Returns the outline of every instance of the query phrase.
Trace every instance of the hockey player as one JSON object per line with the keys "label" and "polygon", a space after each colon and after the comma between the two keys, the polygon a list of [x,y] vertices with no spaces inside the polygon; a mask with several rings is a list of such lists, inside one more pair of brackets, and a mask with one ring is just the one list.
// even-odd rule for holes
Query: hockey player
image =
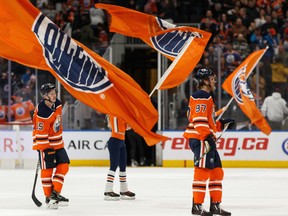
{"label": "hockey player", "polygon": [[22,97],[20,92],[19,92],[12,96],[12,98],[14,102],[11,107],[11,115],[13,116],[10,118],[17,122],[28,123],[32,123],[31,114],[35,107],[32,101],[31,100],[23,101],[23,97]]}
{"label": "hockey player", "polygon": [[[0,124],[7,123],[7,117],[8,107],[4,105],[0,105]],[[1,104],[1,100],[0,102]]]}
{"label": "hockey player", "polygon": [[57,93],[55,85],[49,83],[41,85],[40,92],[43,99],[37,106],[34,112],[33,119],[33,149],[38,151],[41,170],[41,179],[44,192],[46,199],[47,208],[58,209],[58,204],[64,206],[68,205],[69,199],[66,198],[60,195],[64,182],[64,178],[68,171],[70,161],[66,151],[64,148],[64,143],[62,137],[62,107],[61,103],[57,98]]}
{"label": "hockey player", "polygon": [[[193,188],[193,200],[191,213],[194,215],[200,215],[209,216],[214,214],[219,215],[231,215],[231,213],[223,209],[220,205],[222,197],[222,182],[224,174],[222,168],[222,164],[216,146],[216,131],[221,131],[227,122],[229,126],[228,128],[232,128],[234,123],[233,119],[222,120],[215,122],[214,118],[215,114],[214,108],[213,91],[215,90],[216,78],[212,70],[208,69],[199,69],[196,74],[196,78],[198,81],[198,90],[193,93],[190,97],[188,114],[189,124],[183,136],[189,140],[189,145],[194,155],[194,176],[192,188]],[[206,183],[208,179],[208,184],[209,192],[211,200],[209,212],[202,208],[202,203],[203,204],[206,192]]]}
{"label": "hockey player", "polygon": [[[108,125],[111,130],[111,136],[108,142],[108,146],[110,162],[110,167],[107,176],[106,185],[104,195],[104,200],[110,200],[115,201],[120,199],[133,200],[135,199],[135,193],[129,191],[128,186],[126,180],[126,173],[127,155],[125,141],[125,134],[126,130],[130,129],[130,128],[123,119],[113,116],[109,116],[108,121]],[[113,188],[115,175],[116,170],[119,165],[120,194],[113,192]]]}

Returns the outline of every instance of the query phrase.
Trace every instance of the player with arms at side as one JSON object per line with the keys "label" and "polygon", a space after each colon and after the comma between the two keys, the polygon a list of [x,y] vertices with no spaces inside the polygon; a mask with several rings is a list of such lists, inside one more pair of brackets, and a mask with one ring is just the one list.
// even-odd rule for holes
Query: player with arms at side
{"label": "player with arms at side", "polygon": [[[135,199],[135,193],[129,191],[128,186],[126,180],[126,174],[127,154],[125,142],[125,134],[126,130],[130,129],[130,126],[122,119],[118,117],[112,116],[110,115],[108,119],[108,127],[111,128],[111,136],[108,142],[108,146],[110,162],[110,167],[108,172],[107,177],[104,195],[104,200],[110,200],[115,201],[120,199],[133,200]],[[113,193],[113,188],[116,169],[119,167],[120,195],[114,192]]]}
{"label": "player with arms at side", "polygon": [[[216,131],[220,131],[224,129],[225,125],[229,124],[228,129],[232,128],[234,124],[234,120],[230,119],[215,121],[214,119],[215,115],[213,93],[216,87],[216,78],[212,70],[208,69],[200,69],[197,71],[196,78],[198,81],[198,90],[196,91],[190,96],[189,109],[187,113],[189,121],[189,124],[183,136],[187,139],[189,139],[189,145],[194,155],[194,176],[192,188],[193,188],[193,201],[191,213],[195,215],[212,216],[213,214],[220,215],[231,215],[231,213],[222,209],[220,205],[222,197],[222,182],[224,174],[220,157],[216,147]],[[206,192],[206,183],[209,179],[208,186],[211,200],[209,213],[202,206]]]}
{"label": "player with arms at side", "polygon": [[66,151],[64,148],[64,142],[62,138],[62,104],[57,98],[57,93],[55,85],[49,83],[41,85],[40,92],[43,99],[37,106],[34,112],[33,119],[33,150],[37,150],[38,152],[41,169],[41,179],[44,192],[46,199],[47,208],[58,209],[58,204],[64,206],[68,205],[69,199],[66,198],[60,195],[64,182],[64,178],[68,171],[70,161]]}

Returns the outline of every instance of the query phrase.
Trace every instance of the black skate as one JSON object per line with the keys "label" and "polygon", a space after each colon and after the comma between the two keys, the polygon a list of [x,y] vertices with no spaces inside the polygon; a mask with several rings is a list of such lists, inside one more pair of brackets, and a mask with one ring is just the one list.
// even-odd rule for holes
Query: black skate
{"label": "black skate", "polygon": [[60,206],[68,206],[69,201],[70,200],[62,196],[54,190],[53,190],[50,196],[51,197],[46,197],[45,203],[47,204],[47,208],[57,209],[59,205]]}
{"label": "black skate", "polygon": [[59,203],[57,204],[60,206],[68,206],[69,202],[69,199],[59,194],[58,195],[60,199]]}
{"label": "black skate", "polygon": [[134,200],[135,198],[135,193],[128,191],[124,192],[120,192],[121,198],[121,199],[126,200]]}
{"label": "black skate", "polygon": [[210,210],[210,211],[212,214],[226,216],[230,216],[231,214],[231,212],[226,211],[223,209],[221,207],[219,202],[213,203],[211,201]]}
{"label": "black skate", "polygon": [[109,201],[116,201],[120,200],[120,195],[116,193],[115,194],[112,190],[112,192],[105,192],[104,195],[104,200]]}
{"label": "black skate", "polygon": [[193,203],[192,209],[191,211],[192,215],[196,215],[207,216],[213,216],[213,214],[209,212],[204,209],[203,210],[202,204],[197,204]]}
{"label": "black skate", "polygon": [[59,203],[57,199],[56,200],[54,193],[53,195],[53,191],[50,196],[51,197],[46,197],[45,202],[47,204],[47,208],[50,209],[58,209],[58,205]]}

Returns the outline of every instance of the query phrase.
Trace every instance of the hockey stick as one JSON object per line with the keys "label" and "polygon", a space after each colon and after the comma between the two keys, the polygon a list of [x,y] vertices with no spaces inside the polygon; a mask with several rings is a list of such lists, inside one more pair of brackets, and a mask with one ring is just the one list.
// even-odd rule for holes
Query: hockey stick
{"label": "hockey stick", "polygon": [[35,190],[38,176],[38,174],[40,167],[40,163],[38,159],[36,170],[34,181],[33,189],[32,190],[32,199],[35,204],[39,207],[43,206],[42,205],[42,204],[37,198],[35,194]]}
{"label": "hockey stick", "polygon": [[[205,143],[206,150],[201,157],[197,160],[196,160],[194,164],[197,165],[200,161],[201,159],[205,157],[206,154],[210,151],[210,147],[208,142],[206,140]],[[216,142],[220,139],[223,134],[227,129],[229,126],[231,122],[227,122],[229,123],[226,123],[224,128],[222,132],[218,137],[215,142]]]}

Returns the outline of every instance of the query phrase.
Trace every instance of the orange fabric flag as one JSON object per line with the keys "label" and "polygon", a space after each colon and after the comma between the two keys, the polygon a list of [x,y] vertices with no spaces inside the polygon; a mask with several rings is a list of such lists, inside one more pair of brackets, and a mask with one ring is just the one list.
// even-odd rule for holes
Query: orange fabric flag
{"label": "orange fabric flag", "polygon": [[87,105],[103,113],[109,114],[123,118],[136,132],[143,136],[148,145],[153,145],[168,138],[151,132],[152,128],[158,120],[158,115],[157,111],[153,106],[149,97],[133,79],[122,71],[114,66],[80,43],[72,39],[64,33],[27,0],[14,0],[12,1],[0,1],[0,56],[25,65],[36,68],[50,71],[61,83],[70,94]]}
{"label": "orange fabric flag", "polygon": [[[159,88],[160,89],[166,89],[174,87],[182,83],[189,75],[193,70],[201,58],[205,48],[212,34],[196,28],[185,26],[177,26],[157,17],[122,7],[108,4],[104,4],[96,3],[95,7],[107,10],[111,16],[110,31],[119,33],[128,36],[142,39],[147,44],[173,61],[180,53],[183,48],[187,45],[189,46],[185,52],[181,53],[181,57]],[[193,40],[190,44],[187,43],[191,36]]]}
{"label": "orange fabric flag", "polygon": [[255,103],[254,97],[249,88],[247,83],[247,79],[267,49],[263,49],[254,52],[247,57],[225,81],[222,85],[223,89],[232,96],[240,107],[243,112],[251,121],[251,123],[256,125],[261,131],[267,135],[271,134],[271,128],[262,114],[257,107]]}

